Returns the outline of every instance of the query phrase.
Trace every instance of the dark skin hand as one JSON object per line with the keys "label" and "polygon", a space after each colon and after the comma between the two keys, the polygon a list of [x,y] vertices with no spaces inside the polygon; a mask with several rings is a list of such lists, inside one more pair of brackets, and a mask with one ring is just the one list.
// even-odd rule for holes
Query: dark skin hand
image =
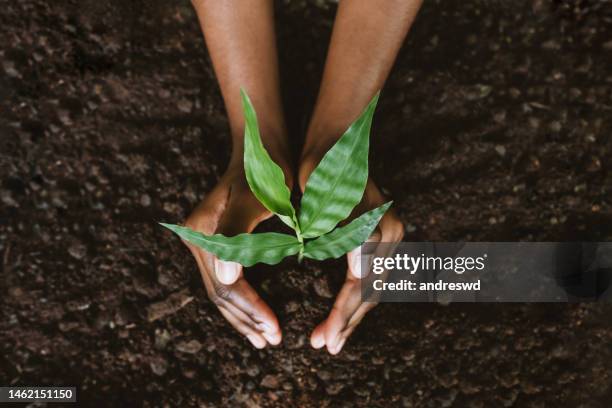
{"label": "dark skin hand", "polygon": [[[288,185],[292,186],[293,178],[289,161],[289,152],[280,97],[274,28],[273,2],[268,0],[255,0],[232,2],[213,0],[193,0],[203,31],[223,97],[229,120],[233,149],[228,169],[215,188],[193,212],[185,222],[186,226],[206,234],[220,233],[230,236],[251,231],[262,221],[272,216],[258,201],[250,191],[243,170],[243,142],[244,122],[239,88],[244,87],[249,94],[257,112],[263,141],[272,158],[283,168]],[[208,295],[226,319],[257,348],[280,343],[282,335],[276,316],[244,278],[242,266],[236,263],[219,261],[215,256],[199,248],[188,245],[198,264]]]}
{"label": "dark skin hand", "polygon": [[[352,0],[339,3],[321,86],[306,138],[299,171],[299,182],[302,192],[310,174],[327,151],[358,116],[374,95],[383,86],[402,43],[421,4],[421,0],[386,0],[382,2],[366,0]],[[314,348],[326,347],[330,354],[338,354],[349,337],[368,311],[377,303],[362,301],[360,280],[362,278],[359,266],[359,248],[347,254],[348,265],[345,282],[328,317],[314,329],[311,335],[311,343]],[[401,241],[404,235],[404,226],[392,209],[383,216],[376,231],[368,241],[392,243]],[[388,202],[370,177],[367,184],[363,199],[353,215],[357,215]]]}
{"label": "dark skin hand", "polygon": [[[274,4],[272,0],[227,1],[211,0],[191,0],[199,18],[227,111],[232,138],[233,150],[228,169],[214,189],[186,220],[185,225],[204,234],[222,233],[229,236],[251,231],[262,221],[272,216],[257,200],[249,190],[244,174],[242,161],[244,122],[239,90],[242,86],[249,94],[257,112],[263,143],[273,159],[284,170],[287,183],[290,187],[294,184],[281,101],[274,24]],[[303,192],[307,178],[322,157],[383,85],[422,0],[342,0],[339,5],[320,91],[308,131],[299,169],[299,182]],[[257,348],[281,343],[282,334],[276,316],[243,277],[243,267],[236,263],[219,261],[215,256],[192,245],[188,245],[198,265],[208,294],[225,318]],[[315,328],[310,338],[314,348],[326,346],[330,354],[338,353],[352,332],[374,303],[362,303],[359,282],[358,253],[356,249],[347,255],[349,266],[345,283],[328,318]],[[382,219],[370,241],[392,242],[402,240],[404,227],[393,211],[389,211]],[[369,179],[362,202],[353,213],[357,215],[386,202],[373,181]]]}

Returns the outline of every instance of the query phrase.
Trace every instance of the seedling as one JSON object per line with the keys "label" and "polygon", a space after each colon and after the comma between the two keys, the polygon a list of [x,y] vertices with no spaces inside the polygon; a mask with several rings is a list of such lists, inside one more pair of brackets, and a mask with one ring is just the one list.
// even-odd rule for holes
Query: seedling
{"label": "seedling", "polygon": [[220,234],[206,235],[183,226],[161,223],[165,227],[173,231],[181,238],[215,255],[221,260],[237,262],[247,267],[257,263],[276,264],[286,257],[297,254],[300,260],[304,257],[320,260],[339,257],[357,247],[367,240],[392,202],[387,203],[363,214],[346,225],[336,228],[339,223],[347,218],[363,197],[368,177],[369,136],[373,117],[379,94],[375,96],[363,112],[325,155],[308,179],[298,213],[290,201],[290,191],[286,184],[283,171],[270,157],[261,140],[256,113],[246,92],[241,91],[245,119],[244,168],[249,187],[257,199],[269,210],[295,231],[295,236],[273,232],[261,233],[245,233],[229,237]]}

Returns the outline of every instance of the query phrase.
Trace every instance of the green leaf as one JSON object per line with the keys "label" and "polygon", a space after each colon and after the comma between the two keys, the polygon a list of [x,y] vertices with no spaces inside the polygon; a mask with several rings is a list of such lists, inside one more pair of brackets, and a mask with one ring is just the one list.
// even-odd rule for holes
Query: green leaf
{"label": "green leaf", "polygon": [[260,262],[271,265],[277,264],[285,257],[297,254],[302,246],[295,236],[277,233],[240,234],[235,236],[229,237],[220,234],[206,235],[186,227],[172,224],[159,223],[177,234],[180,238],[216,255],[220,260],[236,262],[248,267]]}
{"label": "green leaf", "polygon": [[306,238],[312,238],[320,236],[332,230],[341,221],[347,218],[363,196],[368,177],[368,161],[369,137],[372,120],[379,95],[378,92],[360,116],[326,154],[309,177],[301,202],[301,208],[299,216],[299,222],[302,234]]}
{"label": "green leaf", "polygon": [[362,244],[368,239],[384,214],[393,202],[389,202],[379,207],[365,213],[348,224],[316,239],[306,243],[303,254],[306,257],[318,260],[322,260],[330,258],[338,258]]}
{"label": "green leaf", "polygon": [[244,151],[244,166],[247,180],[251,190],[260,202],[269,210],[279,216],[283,222],[296,230],[297,227],[295,211],[290,200],[290,191],[286,184],[283,171],[271,158],[263,145],[260,135],[256,113],[248,95],[241,88],[241,94],[245,120]]}

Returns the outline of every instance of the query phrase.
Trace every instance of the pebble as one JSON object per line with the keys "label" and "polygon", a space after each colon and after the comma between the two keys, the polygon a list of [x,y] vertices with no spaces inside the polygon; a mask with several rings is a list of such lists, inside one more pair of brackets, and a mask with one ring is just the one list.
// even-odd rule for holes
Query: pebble
{"label": "pebble", "polygon": [[188,354],[195,354],[199,352],[202,348],[202,344],[197,340],[194,339],[189,341],[185,341],[177,343],[175,347],[177,351]]}
{"label": "pebble", "polygon": [[255,377],[259,375],[260,374],[260,370],[258,365],[257,364],[253,364],[253,365],[248,366],[246,370],[246,374],[250,377]]}
{"label": "pebble", "polygon": [[279,388],[280,382],[278,378],[278,377],[274,375],[269,374],[265,376],[264,377],[261,382],[260,385],[266,388],[273,389]]}
{"label": "pebble", "polygon": [[506,149],[505,147],[501,145],[497,145],[495,148],[495,151],[502,157],[504,157],[506,154]]}
{"label": "pebble", "polygon": [[7,76],[15,78],[21,78],[21,75],[14,65],[14,62],[10,61],[4,61],[3,66],[4,70]]}
{"label": "pebble", "polygon": [[329,395],[336,395],[340,393],[343,389],[344,388],[344,384],[340,383],[332,383],[326,387],[326,393]]}
{"label": "pebble", "polygon": [[322,277],[317,279],[314,282],[314,289],[317,295],[324,298],[331,298],[334,296],[333,295],[330,290],[329,287],[326,277]]}
{"label": "pebble", "polygon": [[189,113],[191,112],[193,107],[193,103],[189,100],[185,98],[181,98],[177,103],[177,107],[181,112],[185,113]]}
{"label": "pebble", "polygon": [[11,192],[8,190],[1,190],[0,193],[0,201],[5,205],[9,207],[15,207],[15,208],[19,207],[19,203],[13,198]]}
{"label": "pebble", "polygon": [[73,243],[68,249],[68,253],[74,258],[78,260],[80,260],[84,258],[87,254],[87,250],[86,246],[80,243]]}
{"label": "pebble", "polygon": [[557,133],[561,131],[562,127],[561,123],[558,121],[554,121],[550,123],[549,128],[551,131]]}
{"label": "pebble", "polygon": [[151,197],[147,194],[143,194],[140,198],[140,203],[143,207],[147,207],[151,205]]}
{"label": "pebble", "polygon": [[154,357],[150,362],[150,367],[152,371],[155,375],[162,376],[167,372],[168,364],[166,360],[162,357]]}

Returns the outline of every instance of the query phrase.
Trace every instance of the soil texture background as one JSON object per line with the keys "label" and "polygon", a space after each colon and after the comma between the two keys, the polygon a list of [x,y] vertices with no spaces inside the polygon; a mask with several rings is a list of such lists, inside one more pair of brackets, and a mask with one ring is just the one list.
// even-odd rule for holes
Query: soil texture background
{"label": "soil texture background", "polygon": [[[274,267],[259,266],[249,269],[248,278],[277,314],[285,337],[281,346],[258,351],[232,329],[207,298],[195,264],[185,247],[156,221],[181,222],[216,183],[229,159],[230,139],[223,105],[194,11],[189,2],[153,0],[1,1],[0,31],[0,385],[78,385],[80,402],[84,406],[193,406],[544,407],[608,407],[612,398],[612,306],[597,304],[505,304],[491,305],[383,304],[368,315],[337,357],[309,347],[309,333],[328,313],[345,274],[345,260],[298,263],[292,258]],[[564,1],[426,0],[382,94],[372,133],[371,172],[406,224],[406,241],[515,241],[612,240],[612,4],[608,1]],[[296,155],[317,92],[336,5],[323,1],[278,1],[277,26],[284,98]]]}

